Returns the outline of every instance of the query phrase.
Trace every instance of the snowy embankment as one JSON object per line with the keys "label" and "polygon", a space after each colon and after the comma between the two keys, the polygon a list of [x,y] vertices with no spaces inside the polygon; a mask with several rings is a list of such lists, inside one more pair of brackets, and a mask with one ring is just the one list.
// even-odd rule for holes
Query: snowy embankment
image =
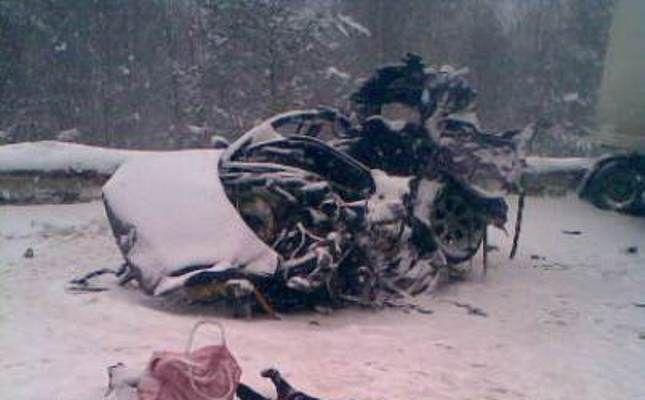
{"label": "snowy embankment", "polygon": [[[44,141],[40,142],[29,142],[0,146],[0,173],[33,172],[92,172],[103,175],[111,175],[126,159],[151,152],[144,151],[123,150],[52,141]],[[594,160],[585,158],[559,158],[527,157],[527,173],[534,175],[561,171],[572,172],[590,169]]]}
{"label": "snowy embankment", "polygon": [[0,204],[7,203],[21,204],[38,203],[60,203],[92,200],[100,197],[100,187],[119,166],[127,159],[147,153],[142,151],[121,150],[52,141],[29,142],[0,146]]}
{"label": "snowy embankment", "polygon": [[114,149],[70,143],[51,141],[43,141],[39,142],[27,142],[0,146],[0,173],[42,172],[49,173],[94,173],[98,175],[111,175],[126,159],[146,152]]}
{"label": "snowy embankment", "polygon": [[[114,149],[51,141],[31,142],[0,146],[0,204],[11,204],[66,203],[99,199],[101,194],[100,188],[114,171],[128,159],[153,152]],[[527,167],[524,173],[524,184],[529,194],[562,194],[576,189],[586,172],[593,166],[595,159],[577,158],[559,158],[527,157]]]}
{"label": "snowy embankment", "polygon": [[[570,197],[557,199],[528,198],[519,254],[513,262],[507,259],[511,239],[492,231],[491,240],[501,251],[491,253],[491,268],[484,280],[475,273],[466,281],[446,285],[433,295],[421,295],[419,301],[435,312],[429,315],[392,309],[381,310],[345,309],[329,315],[306,313],[285,316],[282,322],[260,318],[251,321],[231,319],[207,307],[173,305],[152,299],[131,287],[116,287],[108,277],[103,281],[109,291],[75,294],[64,290],[67,280],[99,267],[119,265],[120,259],[100,203],[36,206],[0,206],[0,398],[28,400],[98,400],[104,397],[107,365],[120,361],[140,369],[156,349],[183,349],[192,324],[204,317],[221,320],[227,329],[227,343],[244,371],[241,379],[269,395],[273,387],[257,375],[262,368],[277,365],[296,386],[325,399],[386,399],[607,400],[642,399],[645,352],[645,234],[645,220],[601,211]],[[480,308],[486,315],[469,314],[466,304]],[[22,257],[28,247],[33,249],[33,258]],[[479,257],[472,268],[479,270]]]}

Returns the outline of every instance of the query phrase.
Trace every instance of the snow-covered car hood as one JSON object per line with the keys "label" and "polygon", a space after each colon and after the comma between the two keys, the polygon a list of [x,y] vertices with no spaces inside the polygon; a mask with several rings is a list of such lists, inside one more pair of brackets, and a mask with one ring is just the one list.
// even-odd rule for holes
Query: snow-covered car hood
{"label": "snow-covered car hood", "polygon": [[108,214],[115,229],[115,222],[121,227],[114,230],[117,241],[126,259],[139,275],[140,283],[147,293],[158,293],[183,283],[174,276],[181,270],[189,267],[214,266],[210,270],[237,267],[254,274],[272,274],[277,266],[277,254],[257,237],[255,233],[245,224],[235,207],[229,201],[218,175],[218,163],[223,152],[219,150],[192,150],[152,154],[128,160],[119,168],[102,189]]}

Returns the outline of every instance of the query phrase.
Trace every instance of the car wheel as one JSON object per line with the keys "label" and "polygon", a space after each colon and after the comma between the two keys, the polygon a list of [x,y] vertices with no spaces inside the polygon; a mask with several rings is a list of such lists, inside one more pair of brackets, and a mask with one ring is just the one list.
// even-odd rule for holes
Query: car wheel
{"label": "car wheel", "polygon": [[601,167],[596,173],[589,185],[588,195],[591,202],[599,208],[608,209],[624,212],[634,212],[641,207],[643,188],[643,177],[641,173],[624,161],[612,161]]}
{"label": "car wheel", "polygon": [[477,252],[483,240],[486,224],[481,212],[458,190],[448,185],[439,191],[432,203],[430,213],[431,230],[439,247],[449,263],[454,264],[468,260]]}

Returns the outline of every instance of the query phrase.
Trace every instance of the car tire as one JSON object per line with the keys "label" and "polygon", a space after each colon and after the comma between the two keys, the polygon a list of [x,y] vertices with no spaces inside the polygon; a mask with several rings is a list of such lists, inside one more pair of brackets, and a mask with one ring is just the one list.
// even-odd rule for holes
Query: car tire
{"label": "car tire", "polygon": [[587,184],[586,197],[596,206],[602,209],[614,210],[619,212],[628,213],[638,213],[643,211],[643,183],[644,175],[626,160],[615,160],[602,165]]}

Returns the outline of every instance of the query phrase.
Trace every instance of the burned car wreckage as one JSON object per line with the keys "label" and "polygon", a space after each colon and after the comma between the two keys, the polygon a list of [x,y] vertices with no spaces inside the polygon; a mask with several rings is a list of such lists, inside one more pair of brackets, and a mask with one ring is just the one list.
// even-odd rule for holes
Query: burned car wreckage
{"label": "burned car wreckage", "polygon": [[[126,265],[120,273],[123,283],[134,278],[147,293],[158,295],[179,291],[198,302],[231,297],[248,312],[256,306],[268,311],[321,304],[336,306],[350,302],[379,305],[385,297],[417,294],[432,286],[442,272],[471,259],[482,245],[489,224],[503,229],[508,208],[504,198],[489,194],[492,189],[511,190],[522,170],[523,144],[533,129],[496,134],[481,132],[474,113],[475,92],[465,81],[461,70],[427,68],[419,57],[409,54],[402,64],[382,67],[352,95],[352,117],[328,108],[289,112],[272,118],[256,126],[225,149],[184,151],[129,162],[120,167],[103,189],[106,210]],[[405,121],[396,117],[407,112]]]}

